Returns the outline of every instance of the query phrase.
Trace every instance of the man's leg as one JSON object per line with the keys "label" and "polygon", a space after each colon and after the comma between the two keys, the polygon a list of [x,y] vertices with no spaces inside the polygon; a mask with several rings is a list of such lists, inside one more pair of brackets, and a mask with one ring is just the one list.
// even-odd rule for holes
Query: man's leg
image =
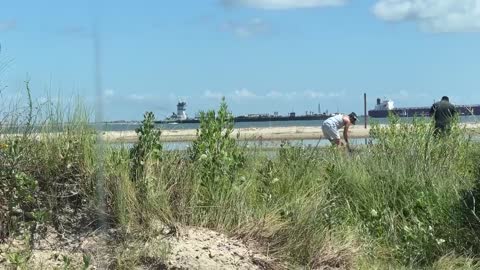
{"label": "man's leg", "polygon": [[444,136],[445,134],[446,129],[445,125],[436,124],[435,126],[434,133],[435,136]]}
{"label": "man's leg", "polygon": [[340,135],[338,131],[334,128],[328,125],[322,125],[322,128],[323,136],[329,140],[332,144],[333,145],[339,145],[341,144],[340,139]]}
{"label": "man's leg", "polygon": [[341,146],[341,140],[339,139],[331,139],[330,141],[332,144],[333,145]]}
{"label": "man's leg", "polygon": [[332,128],[328,130],[329,135],[329,139],[332,144],[333,145],[337,146],[341,146],[344,144],[341,141],[339,132],[338,131],[338,130]]}

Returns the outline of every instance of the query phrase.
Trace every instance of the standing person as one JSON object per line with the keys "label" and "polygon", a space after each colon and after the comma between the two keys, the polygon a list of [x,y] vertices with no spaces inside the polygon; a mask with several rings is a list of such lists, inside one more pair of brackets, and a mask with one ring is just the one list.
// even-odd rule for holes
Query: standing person
{"label": "standing person", "polygon": [[449,134],[451,127],[451,123],[453,119],[456,115],[457,111],[454,105],[449,102],[449,98],[447,96],[443,96],[441,101],[437,102],[433,104],[430,110],[430,116],[434,119],[435,129],[434,134]]}
{"label": "standing person", "polygon": [[353,112],[345,116],[342,114],[333,116],[329,118],[323,122],[322,127],[323,135],[334,145],[342,146],[343,144],[340,138],[339,130],[343,128],[343,136],[346,143],[347,149],[350,150],[348,135],[348,131],[350,126],[355,124],[358,118],[356,114]]}

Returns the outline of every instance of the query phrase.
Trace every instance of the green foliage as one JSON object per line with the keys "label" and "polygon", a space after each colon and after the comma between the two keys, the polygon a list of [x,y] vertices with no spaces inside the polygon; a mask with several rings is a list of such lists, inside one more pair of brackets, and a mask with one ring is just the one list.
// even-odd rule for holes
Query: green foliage
{"label": "green foliage", "polygon": [[83,254],[82,256],[82,260],[83,264],[81,268],[83,270],[88,270],[92,263],[92,258],[90,254]]}
{"label": "green foliage", "polygon": [[66,255],[62,255],[62,257],[63,267],[61,267],[65,270],[69,270],[71,267],[72,262],[72,258]]}
{"label": "green foliage", "polygon": [[190,152],[191,159],[196,162],[201,178],[202,185],[206,190],[206,203],[213,202],[213,195],[231,188],[231,184],[235,179],[236,172],[242,167],[245,161],[245,156],[243,151],[237,144],[236,140],[230,136],[233,132],[234,123],[232,114],[228,111],[228,107],[223,97],[218,111],[209,111],[200,113],[200,126],[197,132],[197,138],[193,143]]}
{"label": "green foliage", "polygon": [[127,227],[132,223],[136,222],[138,211],[139,213],[136,188],[137,182],[133,182],[131,179],[132,170],[131,169],[130,149],[123,147],[119,149],[107,149],[106,154],[105,170],[106,178],[106,187],[109,192],[107,192],[107,206],[110,210],[118,223]]}
{"label": "green foliage", "polygon": [[36,217],[43,216],[37,199],[39,195],[38,182],[28,169],[28,164],[32,161],[31,150],[33,143],[29,137],[29,133],[32,128],[33,110],[29,86],[27,81],[26,87],[29,105],[27,112],[27,120],[25,124],[23,136],[11,137],[4,137],[4,141],[1,143],[0,154],[0,206],[7,209],[6,213],[0,214],[0,217],[5,215],[7,225],[4,229],[6,234],[20,232],[25,226],[30,228],[32,235],[36,227],[37,223]]}
{"label": "green foliage", "polygon": [[342,161],[349,164],[337,166],[334,172],[340,180],[335,188],[344,199],[348,211],[344,214],[363,227],[367,234],[389,249],[393,257],[409,264],[422,264],[431,262],[450,248],[460,245],[468,235],[467,231],[460,230],[456,213],[462,200],[461,191],[471,188],[474,179],[470,169],[476,165],[471,162],[472,142],[464,136],[465,132],[457,124],[453,127],[450,135],[442,137],[433,136],[433,127],[430,122],[420,118],[415,118],[412,123],[400,123],[397,118],[393,118],[387,127],[373,126],[371,132],[374,144],[357,159]]}
{"label": "green foliage", "polygon": [[[8,208],[8,213],[4,214],[7,220],[7,226],[2,233],[14,235],[23,231],[29,231],[32,242],[34,233],[41,233],[44,226],[52,217],[55,225],[59,228],[64,228],[68,222],[82,222],[76,218],[58,219],[64,210],[78,208],[87,203],[86,197],[93,197],[92,181],[90,177],[93,165],[94,133],[91,128],[87,127],[88,121],[83,114],[83,109],[78,109],[70,116],[68,125],[51,114],[47,113],[48,117],[43,119],[43,113],[50,111],[51,107],[36,107],[31,99],[30,90],[27,82],[28,110],[24,113],[11,112],[12,117],[7,119],[17,133],[3,134],[0,149],[0,206]],[[63,133],[57,133],[60,129]]]}
{"label": "green foliage", "polygon": [[30,259],[32,255],[32,253],[28,250],[22,250],[20,251],[12,252],[7,254],[8,262],[17,269],[28,269],[27,264]]}
{"label": "green foliage", "polygon": [[9,209],[30,209],[34,208],[35,200],[35,195],[37,191],[38,182],[26,173],[22,171],[22,159],[26,153],[25,145],[17,139],[6,141],[6,147],[0,151],[2,151],[0,157],[0,178],[4,184],[1,186],[3,195],[7,197]]}
{"label": "green foliage", "polygon": [[161,185],[157,179],[155,179],[154,172],[160,165],[159,163],[162,159],[162,146],[160,139],[161,131],[155,128],[154,122],[156,118],[152,112],[148,112],[144,114],[144,119],[140,127],[135,130],[138,136],[138,141],[130,151],[131,169],[131,178],[135,184],[137,200],[141,206],[141,212],[139,216],[141,219],[141,223],[144,223],[152,217],[152,210],[158,206],[158,199],[165,200],[166,196],[162,196],[163,192],[157,188],[159,184]]}
{"label": "green foliage", "polygon": [[142,122],[140,127],[135,130],[138,136],[138,143],[135,144],[131,150],[130,155],[132,162],[132,178],[134,181],[141,180],[145,178],[145,174],[147,163],[150,159],[155,160],[159,160],[161,157],[162,149],[162,145],[160,139],[161,131],[155,128],[154,122],[155,118],[153,112],[146,112],[144,115],[144,119]]}

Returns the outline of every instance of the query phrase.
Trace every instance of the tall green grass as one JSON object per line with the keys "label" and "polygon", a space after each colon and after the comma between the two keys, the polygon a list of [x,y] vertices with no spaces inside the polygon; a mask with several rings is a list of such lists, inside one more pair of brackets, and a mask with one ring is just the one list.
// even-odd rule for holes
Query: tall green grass
{"label": "tall green grass", "polygon": [[[285,143],[272,154],[240,145],[229,136],[233,131],[233,122],[226,103],[222,102],[219,110],[203,113],[197,139],[188,151],[164,151],[158,138],[162,134],[153,126],[154,114],[146,114],[142,127],[138,130],[139,142],[132,148],[110,144],[103,156],[107,222],[129,234],[148,236],[162,231],[159,227],[202,226],[225,232],[233,236],[256,240],[267,254],[291,263],[312,268],[324,266],[355,269],[375,267],[451,269],[452,265],[461,264],[467,269],[476,267],[480,248],[478,211],[475,203],[480,197],[478,182],[480,175],[480,147],[464,135],[466,131],[455,125],[450,136],[435,137],[429,120],[419,118],[408,124],[393,120],[387,127],[373,126],[372,131],[373,143],[353,153],[347,153],[340,149],[307,147]],[[98,202],[95,189],[95,175],[99,168],[96,133],[89,124],[89,113],[79,104],[66,115],[53,107],[31,115],[48,115],[35,123],[43,135],[38,137],[34,131],[23,137],[8,135],[2,136],[1,174],[3,196],[15,188],[16,196],[2,197],[1,203],[10,205],[8,212],[32,213],[35,224],[53,224],[59,230],[66,230],[68,224],[95,224]],[[8,220],[11,224],[28,220],[24,218]],[[18,227],[10,226],[12,235]],[[56,132],[59,126],[63,125],[62,132]]]}

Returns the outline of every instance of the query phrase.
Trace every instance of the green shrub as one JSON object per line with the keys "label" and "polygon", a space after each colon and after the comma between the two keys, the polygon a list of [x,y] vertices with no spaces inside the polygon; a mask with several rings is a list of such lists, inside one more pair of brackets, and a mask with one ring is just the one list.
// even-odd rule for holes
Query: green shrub
{"label": "green shrub", "polygon": [[476,166],[471,163],[471,141],[464,136],[464,130],[455,124],[450,135],[438,138],[433,135],[433,128],[430,122],[420,118],[415,118],[412,123],[399,123],[397,118],[393,118],[389,125],[385,127],[374,125],[372,129],[372,136],[375,143],[357,158],[344,158],[334,164],[329,174],[338,179],[334,187],[336,192],[341,195],[345,211],[345,218],[362,227],[364,231],[391,254],[395,259],[414,265],[431,263],[448,249],[459,245],[463,240],[462,234],[458,229],[458,223],[455,212],[461,199],[461,191],[470,188],[474,182],[470,167]]}
{"label": "green shrub", "polygon": [[22,134],[18,134],[14,136],[3,136],[0,146],[0,230],[0,242],[3,235],[18,233],[27,228],[30,235],[28,236],[31,240],[39,222],[43,224],[45,213],[42,209],[42,205],[39,201],[40,194],[38,181],[32,172],[30,164],[35,161],[33,147],[36,143],[31,137],[31,133],[33,126],[33,107],[30,92],[29,83],[26,81],[26,91],[28,100],[28,106],[25,112],[17,114],[9,120],[14,124],[22,123]]}
{"label": "green shrub", "polygon": [[234,124],[232,115],[228,110],[227,104],[223,98],[219,110],[216,112],[212,110],[200,113],[200,126],[197,132],[197,138],[193,143],[190,149],[190,157],[195,163],[200,175],[201,186],[204,187],[205,203],[207,204],[215,201],[214,197],[218,194],[224,193],[232,187],[232,183],[236,178],[236,173],[243,165],[245,161],[245,156],[243,151],[237,144],[236,140],[231,137]]}
{"label": "green shrub", "polygon": [[155,199],[162,195],[157,188],[159,181],[156,177],[155,170],[162,158],[162,146],[160,139],[161,131],[155,128],[154,122],[156,118],[152,112],[146,112],[140,127],[135,130],[138,136],[138,141],[130,151],[131,169],[131,178],[135,183],[137,200],[140,204],[142,208],[141,216],[142,222],[148,220],[149,214],[154,206]]}
{"label": "green shrub", "polygon": [[160,139],[161,131],[155,128],[154,122],[155,118],[153,112],[146,112],[144,115],[144,119],[142,122],[140,127],[135,130],[138,136],[138,143],[135,144],[131,150],[130,155],[132,162],[132,181],[141,181],[146,177],[145,173],[148,161],[151,159],[154,160],[159,160],[161,157],[162,149],[162,145]]}

